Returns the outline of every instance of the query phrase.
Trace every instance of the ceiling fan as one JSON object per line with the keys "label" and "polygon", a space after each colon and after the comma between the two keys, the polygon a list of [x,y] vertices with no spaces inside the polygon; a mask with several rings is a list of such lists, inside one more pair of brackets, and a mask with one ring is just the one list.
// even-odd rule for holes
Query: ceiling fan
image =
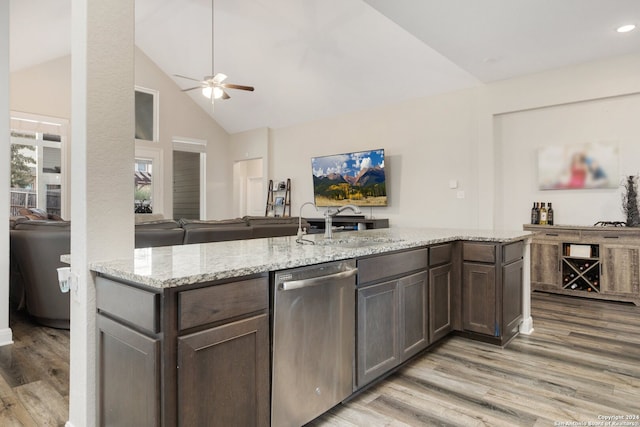
{"label": "ceiling fan", "polygon": [[250,86],[233,84],[231,83],[222,83],[228,77],[222,73],[217,73],[213,76],[206,76],[201,80],[181,75],[174,74],[175,77],[186,79],[199,82],[199,85],[190,88],[182,89],[183,92],[199,89],[201,89],[204,96],[212,100],[217,99],[228,99],[230,98],[229,94],[224,89],[236,89],[248,91],[254,91],[254,87]]}
{"label": "ceiling fan", "polygon": [[[198,86],[182,89],[183,92],[201,89],[204,96],[210,99],[213,105],[215,99],[229,99],[230,96],[225,89],[235,89],[247,91],[254,91],[254,87],[223,82],[228,78],[224,73],[215,73],[214,75],[206,76],[201,80],[182,75],[174,74],[174,76],[185,79],[198,82]],[[211,57],[212,61],[212,74],[214,69],[214,0],[212,0],[212,13],[211,40],[212,53]]]}

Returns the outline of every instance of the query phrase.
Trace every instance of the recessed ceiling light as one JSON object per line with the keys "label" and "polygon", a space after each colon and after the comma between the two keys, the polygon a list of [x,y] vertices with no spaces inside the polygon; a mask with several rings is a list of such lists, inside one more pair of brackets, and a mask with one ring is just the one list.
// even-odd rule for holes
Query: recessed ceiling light
{"label": "recessed ceiling light", "polygon": [[622,33],[630,32],[636,28],[636,25],[632,24],[627,24],[629,25],[624,25],[617,28],[617,32]]}

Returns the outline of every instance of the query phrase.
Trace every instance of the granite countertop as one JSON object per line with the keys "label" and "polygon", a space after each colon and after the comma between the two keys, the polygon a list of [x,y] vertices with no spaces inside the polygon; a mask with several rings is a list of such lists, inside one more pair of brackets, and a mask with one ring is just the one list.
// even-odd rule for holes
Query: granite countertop
{"label": "granite countertop", "polygon": [[163,247],[134,249],[133,256],[117,260],[93,263],[90,270],[118,279],[125,280],[160,289],[242,276],[376,254],[458,240],[467,240],[493,242],[507,242],[521,240],[532,234],[526,231],[500,231],[482,230],[410,228],[392,228],[386,229],[334,233],[334,238],[328,242],[320,235],[305,235],[304,239],[313,240],[317,244],[296,244],[296,236],[257,239]]}

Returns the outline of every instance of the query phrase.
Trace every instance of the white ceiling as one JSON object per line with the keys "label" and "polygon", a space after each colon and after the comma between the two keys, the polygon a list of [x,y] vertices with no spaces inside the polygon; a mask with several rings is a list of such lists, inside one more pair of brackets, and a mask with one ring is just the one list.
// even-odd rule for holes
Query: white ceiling
{"label": "white ceiling", "polygon": [[[640,24],[640,0],[227,0],[215,0],[214,71],[229,75],[228,82],[255,86],[255,93],[230,90],[231,99],[217,102],[213,114],[210,103],[197,90],[188,93],[230,133],[264,127],[277,128],[430,95],[475,86],[480,84],[607,57],[640,52],[640,30],[620,35],[614,31],[620,25],[628,23]],[[136,44],[168,75],[179,74],[200,78],[211,74],[211,0],[136,0]],[[68,54],[70,50],[70,0],[11,0],[11,71],[17,70]],[[173,78],[180,88],[192,87],[194,82]]]}

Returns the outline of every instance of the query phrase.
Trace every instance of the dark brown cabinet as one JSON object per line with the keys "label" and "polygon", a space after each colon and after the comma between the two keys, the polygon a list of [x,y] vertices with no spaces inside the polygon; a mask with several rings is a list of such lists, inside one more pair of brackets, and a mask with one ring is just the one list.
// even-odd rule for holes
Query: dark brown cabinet
{"label": "dark brown cabinet", "polygon": [[186,335],[178,338],[178,417],[180,426],[228,426],[232,425],[255,426],[269,426],[269,324],[267,314],[260,315]]}
{"label": "dark brown cabinet", "polygon": [[506,244],[481,243],[477,242],[464,242],[463,247],[462,290],[462,324],[464,331],[474,334],[476,338],[487,337],[489,341],[504,345],[517,334],[519,325],[522,320],[523,242],[517,242]]}
{"label": "dark brown cabinet", "polygon": [[[428,250],[425,248],[359,259],[358,264],[356,361],[356,382],[358,389],[382,375],[428,346],[429,342],[428,327],[428,275],[426,269],[428,265]],[[384,280],[390,277],[395,277],[390,280]]]}
{"label": "dark brown cabinet", "polygon": [[124,284],[99,275],[96,281],[98,315],[99,393],[99,425],[174,426],[226,426],[231,425],[268,426],[270,422],[269,403],[270,399],[268,289],[268,280],[266,276],[238,279],[234,281],[218,282],[175,288],[158,289]]}
{"label": "dark brown cabinet", "polygon": [[398,284],[400,301],[400,321],[399,325],[400,331],[399,335],[400,353],[402,361],[406,360],[428,346],[429,342],[428,316],[429,312],[428,307],[428,276],[427,272],[421,272],[398,280]]}
{"label": "dark brown cabinet", "polygon": [[436,342],[447,335],[452,329],[452,264],[446,264],[441,266],[430,269],[429,276],[429,307],[430,343]]}
{"label": "dark brown cabinet", "polygon": [[464,301],[463,305],[463,326],[465,330],[488,335],[497,335],[496,300],[496,269],[495,265],[491,265],[468,262],[464,262],[463,267],[463,278],[462,289]]}
{"label": "dark brown cabinet", "polygon": [[430,343],[433,343],[443,338],[453,330],[454,304],[454,287],[460,282],[459,278],[455,280],[453,263],[454,257],[454,250],[457,246],[453,243],[447,243],[430,247],[429,262],[430,267],[429,270],[429,333]]}
{"label": "dark brown cabinet", "polygon": [[99,425],[104,426],[121,425],[150,426],[160,426],[160,342],[158,338],[149,337],[99,314],[97,320],[98,332],[99,364],[101,373],[108,371],[109,375],[101,375],[99,383],[98,399]]}
{"label": "dark brown cabinet", "polygon": [[383,374],[400,363],[400,357],[398,353],[398,333],[399,329],[398,300],[398,287],[396,281],[389,281],[365,287],[357,290],[357,385],[360,387]]}

